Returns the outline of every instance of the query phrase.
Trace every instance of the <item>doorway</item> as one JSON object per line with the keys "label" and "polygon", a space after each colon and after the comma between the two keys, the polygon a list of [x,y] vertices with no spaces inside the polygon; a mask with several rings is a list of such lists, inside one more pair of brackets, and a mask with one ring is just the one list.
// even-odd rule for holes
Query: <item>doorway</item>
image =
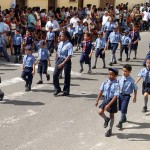
{"label": "doorway", "polygon": [[16,0],[16,4],[20,5],[18,6],[21,7],[25,7],[27,3],[27,0]]}
{"label": "doorway", "polygon": [[84,0],[78,0],[78,9],[79,7],[83,8]]}
{"label": "doorway", "polygon": [[54,11],[57,5],[57,0],[48,0],[48,11],[50,7],[53,7],[54,9]]}

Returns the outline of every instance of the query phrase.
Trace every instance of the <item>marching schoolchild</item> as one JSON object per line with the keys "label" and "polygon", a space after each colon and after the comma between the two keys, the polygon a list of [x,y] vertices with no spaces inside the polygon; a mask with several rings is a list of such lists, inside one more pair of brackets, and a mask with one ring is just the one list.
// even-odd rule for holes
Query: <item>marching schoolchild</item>
{"label": "marching schoolchild", "polygon": [[[108,128],[107,127],[110,121],[110,126],[108,130],[105,134],[106,137],[110,137],[112,134],[112,130],[114,123],[114,113],[117,113],[118,109],[117,108],[117,100],[119,96],[119,84],[117,80],[118,73],[118,69],[114,67],[115,68],[109,68],[108,79],[103,82],[100,88],[100,90],[96,100],[95,106],[97,107],[98,105],[99,100],[104,94],[104,99],[100,106],[99,107],[99,114],[104,120],[104,128]],[[110,113],[110,117],[108,117],[105,115],[105,111],[108,111]]]}
{"label": "marching schoolchild", "polygon": [[149,46],[149,52],[147,54],[143,63],[143,66],[147,67],[146,66],[146,61],[149,57],[150,59],[150,43]]}

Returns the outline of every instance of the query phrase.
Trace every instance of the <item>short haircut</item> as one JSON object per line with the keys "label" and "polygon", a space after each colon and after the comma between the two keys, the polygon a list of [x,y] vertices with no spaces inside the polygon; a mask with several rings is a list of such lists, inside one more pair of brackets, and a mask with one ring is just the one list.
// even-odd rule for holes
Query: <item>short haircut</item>
{"label": "short haircut", "polygon": [[132,71],[132,69],[131,65],[127,64],[126,64],[122,67],[124,68],[128,70],[128,71]]}
{"label": "short haircut", "polygon": [[91,37],[91,34],[88,32],[87,32],[84,34],[88,36],[86,37]]}
{"label": "short haircut", "polygon": [[64,30],[62,34],[69,39],[70,39],[70,33],[66,30]]}

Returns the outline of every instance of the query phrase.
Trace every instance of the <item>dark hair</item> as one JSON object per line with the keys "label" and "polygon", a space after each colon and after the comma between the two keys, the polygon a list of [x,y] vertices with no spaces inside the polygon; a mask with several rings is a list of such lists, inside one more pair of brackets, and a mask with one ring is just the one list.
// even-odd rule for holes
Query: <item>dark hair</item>
{"label": "dark hair", "polygon": [[132,69],[131,65],[127,64],[126,64],[122,67],[124,68],[128,70],[128,71],[132,71]]}
{"label": "dark hair", "polygon": [[70,33],[66,30],[64,30],[62,34],[69,39],[70,39]]}

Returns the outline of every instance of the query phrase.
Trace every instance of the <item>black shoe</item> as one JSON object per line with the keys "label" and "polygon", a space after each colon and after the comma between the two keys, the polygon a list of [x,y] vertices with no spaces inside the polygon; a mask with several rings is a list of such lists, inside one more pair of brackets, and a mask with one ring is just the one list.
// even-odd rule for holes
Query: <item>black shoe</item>
{"label": "black shoe", "polygon": [[83,71],[83,69],[80,69],[79,73],[82,73]]}
{"label": "black shoe", "polygon": [[136,59],[136,57],[132,58],[135,59]]}
{"label": "black shoe", "polygon": [[113,66],[113,63],[111,62],[108,64],[111,66]]}
{"label": "black shoe", "polygon": [[129,61],[129,58],[126,58],[126,62]]}
{"label": "black shoe", "polygon": [[122,61],[122,58],[119,58],[118,61]]}
{"label": "black shoe", "polygon": [[112,134],[112,132],[110,128],[105,134],[106,137],[110,137]]}
{"label": "black shoe", "polygon": [[92,72],[92,70],[88,70],[87,74],[91,74]]}
{"label": "black shoe", "polygon": [[122,122],[119,122],[116,126],[117,128],[122,129]]}
{"label": "black shoe", "polygon": [[50,75],[48,74],[46,76],[48,82],[50,79]]}
{"label": "black shoe", "polygon": [[114,61],[113,64],[117,64],[117,61]]}
{"label": "black shoe", "polygon": [[22,61],[22,55],[19,55],[19,61]]}
{"label": "black shoe", "polygon": [[69,94],[70,93],[65,93],[65,92],[61,95],[64,96],[68,96]]}
{"label": "black shoe", "polygon": [[56,96],[62,91],[60,90],[56,91],[55,91],[53,95]]}
{"label": "black shoe", "polygon": [[28,87],[24,90],[28,92],[29,91],[31,91],[31,87]]}
{"label": "black shoe", "polygon": [[147,112],[147,107],[145,105],[142,110],[143,113]]}
{"label": "black shoe", "polygon": [[8,57],[7,62],[10,62],[10,59]]}
{"label": "black shoe", "polygon": [[26,89],[28,87],[28,83],[26,83],[25,86]]}
{"label": "black shoe", "polygon": [[92,69],[96,69],[96,66],[93,66]]}
{"label": "black shoe", "polygon": [[38,84],[43,84],[43,81],[41,80],[36,83]]}
{"label": "black shoe", "polygon": [[110,120],[111,119],[107,117],[104,123],[104,128],[107,128],[108,124]]}
{"label": "black shoe", "polygon": [[4,94],[1,90],[0,92],[0,101],[2,101],[4,96]]}
{"label": "black shoe", "polygon": [[104,68],[106,68],[105,64],[103,67]]}

